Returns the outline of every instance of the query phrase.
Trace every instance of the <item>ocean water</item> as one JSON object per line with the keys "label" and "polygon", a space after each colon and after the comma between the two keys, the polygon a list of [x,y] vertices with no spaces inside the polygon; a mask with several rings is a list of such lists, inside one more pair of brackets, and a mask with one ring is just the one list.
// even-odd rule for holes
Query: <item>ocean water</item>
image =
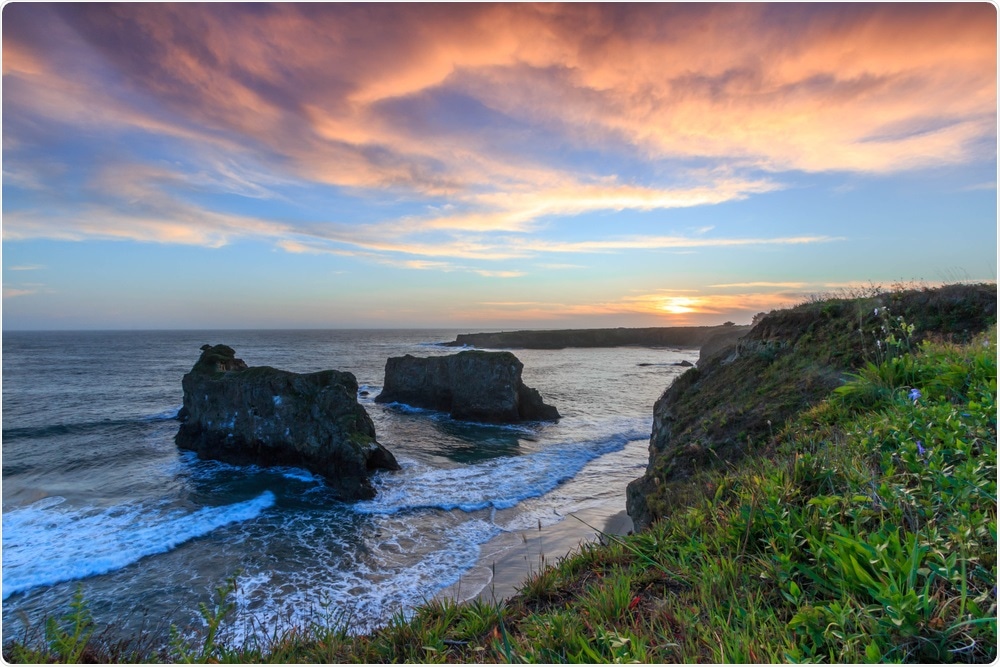
{"label": "ocean water", "polygon": [[[428,599],[457,580],[476,563],[483,545],[498,535],[560,520],[567,514],[610,501],[624,503],[625,485],[645,468],[653,402],[684,369],[673,364],[697,359],[697,350],[658,348],[514,350],[524,365],[523,379],[564,415],[559,422],[498,426],[454,421],[443,413],[372,402],[381,388],[386,358],[406,354],[429,356],[456,353],[437,344],[452,339],[458,331],[411,330],[60,332],[4,333],[2,351],[2,619],[4,636],[14,636],[24,624],[62,613],[80,584],[95,618],[128,629],[153,619],[188,631],[200,627],[197,609],[227,577],[239,571],[236,621],[229,632],[269,632],[339,617],[361,632]],[[353,372],[367,396],[359,399],[374,420],[378,439],[395,454],[403,470],[376,474],[377,498],[349,504],[335,499],[320,478],[298,468],[263,468],[200,460],[175,446],[176,414],[182,403],[181,377],[194,364],[204,343],[231,345],[247,363],[304,372],[333,368]]]}

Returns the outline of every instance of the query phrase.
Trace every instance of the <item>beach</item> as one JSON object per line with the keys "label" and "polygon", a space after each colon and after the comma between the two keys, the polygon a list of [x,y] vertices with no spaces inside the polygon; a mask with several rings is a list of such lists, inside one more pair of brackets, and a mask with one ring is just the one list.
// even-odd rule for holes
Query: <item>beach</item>
{"label": "beach", "polygon": [[481,555],[476,565],[463,575],[459,582],[440,591],[436,597],[463,600],[475,598],[489,602],[500,602],[516,594],[527,578],[545,566],[553,565],[569,554],[578,550],[582,544],[599,540],[599,532],[609,535],[624,535],[632,530],[632,521],[624,511],[624,494],[619,502],[609,501],[601,505],[570,513],[557,523],[524,530],[503,533],[482,546]]}

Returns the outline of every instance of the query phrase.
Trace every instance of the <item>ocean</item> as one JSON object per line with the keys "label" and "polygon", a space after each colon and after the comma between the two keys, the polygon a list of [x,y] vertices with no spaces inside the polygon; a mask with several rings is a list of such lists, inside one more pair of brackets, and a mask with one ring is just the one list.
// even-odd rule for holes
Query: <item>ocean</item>
{"label": "ocean", "polygon": [[[625,504],[625,486],[645,469],[654,401],[683,370],[676,362],[697,360],[698,350],[641,347],[512,351],[524,363],[523,380],[563,414],[558,422],[499,426],[455,421],[443,413],[372,401],[381,388],[388,356],[436,356],[459,351],[438,344],[455,338],[456,330],[210,331],[6,332],[2,343],[2,630],[9,638],[48,616],[63,614],[79,584],[95,620],[130,631],[153,620],[189,632],[201,626],[197,610],[228,577],[239,571],[233,634],[268,632],[337,619],[359,632],[370,629],[457,583],[479,560],[484,545],[504,534],[555,523],[573,512],[608,503]],[[302,469],[237,466],[200,459],[175,447],[176,415],[182,403],[181,378],[192,367],[203,344],[229,344],[246,363],[306,373],[330,368],[352,372],[367,395],[359,399],[374,421],[378,440],[395,454],[403,469],[376,473],[377,498],[348,504],[335,498],[321,479]],[[461,597],[474,597],[488,581],[462,588]]]}

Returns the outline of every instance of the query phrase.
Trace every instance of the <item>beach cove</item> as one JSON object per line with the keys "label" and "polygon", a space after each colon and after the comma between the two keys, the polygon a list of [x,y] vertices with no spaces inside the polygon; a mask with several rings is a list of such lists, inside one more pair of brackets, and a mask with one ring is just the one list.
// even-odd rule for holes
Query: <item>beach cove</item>
{"label": "beach cove", "polygon": [[[518,350],[526,382],[561,410],[559,422],[492,425],[463,422],[433,411],[375,403],[387,357],[408,353],[427,357],[455,352],[438,344],[454,339],[456,331],[64,332],[4,336],[4,625],[16,629],[22,612],[35,621],[60,610],[81,584],[97,621],[127,623],[147,610],[182,628],[198,626],[195,610],[225,578],[240,570],[236,614],[275,630],[341,613],[361,631],[454,587],[461,597],[511,594],[542,557],[550,563],[595,534],[572,514],[597,528],[624,509],[624,487],[645,469],[653,402],[699,353],[696,349],[663,348]],[[336,367],[358,377],[360,401],[373,418],[379,441],[396,454],[403,470],[380,472],[372,479],[379,492],[373,500],[347,504],[332,497],[321,478],[296,468],[262,468],[202,460],[174,445],[182,375],[190,369],[204,343],[230,344],[247,363],[304,372]],[[142,357],[144,371],[137,377],[133,359]]]}

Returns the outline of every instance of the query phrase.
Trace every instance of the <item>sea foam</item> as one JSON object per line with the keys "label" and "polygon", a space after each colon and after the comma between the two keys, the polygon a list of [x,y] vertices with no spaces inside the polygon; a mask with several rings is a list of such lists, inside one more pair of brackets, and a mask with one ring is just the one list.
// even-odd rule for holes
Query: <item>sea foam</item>
{"label": "sea foam", "polygon": [[386,475],[375,479],[377,494],[373,500],[354,503],[353,511],[370,514],[387,514],[420,509],[461,510],[469,513],[487,508],[508,509],[527,499],[542,496],[576,475],[590,462],[609,453],[623,449],[626,443],[644,435],[639,431],[630,431],[603,438],[584,442],[559,444],[525,455],[497,458],[471,465],[453,468],[436,468],[413,462],[404,462],[404,474]]}
{"label": "sea foam", "polygon": [[275,496],[268,490],[253,499],[220,507],[207,507],[188,513],[178,511],[160,512],[147,506],[119,506],[101,510],[88,509],[56,510],[54,499],[44,499],[25,507],[3,513],[3,598],[37,587],[106,573],[120,569],[150,555],[168,552],[183,543],[229,524],[254,519],[275,503]]}

